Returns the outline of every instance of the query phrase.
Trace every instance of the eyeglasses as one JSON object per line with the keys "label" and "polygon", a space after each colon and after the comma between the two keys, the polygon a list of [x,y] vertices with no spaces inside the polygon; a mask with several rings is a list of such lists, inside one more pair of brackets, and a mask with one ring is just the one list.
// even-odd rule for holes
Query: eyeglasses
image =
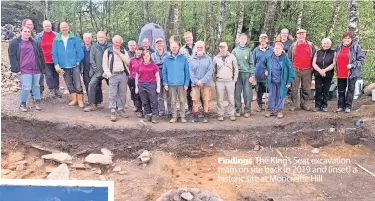
{"label": "eyeglasses", "polygon": [[203,47],[197,47],[197,49],[203,49]]}

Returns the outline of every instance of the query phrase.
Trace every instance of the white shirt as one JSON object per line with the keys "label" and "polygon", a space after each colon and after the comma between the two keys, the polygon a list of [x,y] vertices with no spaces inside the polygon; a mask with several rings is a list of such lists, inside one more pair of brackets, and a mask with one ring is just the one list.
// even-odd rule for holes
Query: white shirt
{"label": "white shirt", "polygon": [[62,38],[64,44],[65,50],[67,47],[67,43],[69,36],[65,37],[63,35]]}

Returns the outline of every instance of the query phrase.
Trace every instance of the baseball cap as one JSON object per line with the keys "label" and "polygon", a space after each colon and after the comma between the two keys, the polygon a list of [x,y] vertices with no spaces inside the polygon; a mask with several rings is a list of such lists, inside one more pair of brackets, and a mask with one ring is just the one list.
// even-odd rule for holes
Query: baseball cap
{"label": "baseball cap", "polygon": [[157,38],[155,41],[155,43],[160,42],[158,41],[163,41],[163,39],[161,38]]}
{"label": "baseball cap", "polygon": [[297,34],[302,33],[307,33],[307,31],[303,29],[299,29],[297,32]]}

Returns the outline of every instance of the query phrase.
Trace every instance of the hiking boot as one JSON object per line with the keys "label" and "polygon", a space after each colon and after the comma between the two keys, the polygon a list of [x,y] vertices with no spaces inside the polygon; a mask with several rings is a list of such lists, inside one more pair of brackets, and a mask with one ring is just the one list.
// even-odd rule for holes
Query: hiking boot
{"label": "hiking boot", "polygon": [[345,111],[345,113],[350,113],[351,111],[351,109],[350,108],[346,108]]}
{"label": "hiking boot", "polygon": [[219,116],[218,119],[218,121],[223,121],[224,120],[223,116]]}
{"label": "hiking boot", "polygon": [[188,121],[183,117],[181,117],[181,123],[186,123]]}
{"label": "hiking boot", "polygon": [[26,102],[22,102],[19,107],[22,112],[27,112]]}
{"label": "hiking boot", "polygon": [[169,123],[173,123],[177,122],[177,118],[173,117],[169,122]]}
{"label": "hiking boot", "polygon": [[277,115],[277,118],[283,118],[284,114],[283,116],[283,112],[284,111],[280,110]]}
{"label": "hiking boot", "polygon": [[208,114],[204,114],[204,121],[202,122],[207,123],[208,123],[208,118],[209,118]]}
{"label": "hiking boot", "polygon": [[157,118],[157,116],[153,115],[151,118],[151,122],[155,124],[158,123]]}
{"label": "hiking boot", "polygon": [[324,112],[328,112],[328,108],[322,108],[323,113]]}
{"label": "hiking boot", "polygon": [[250,113],[245,113],[244,116],[245,118],[249,118],[250,117]]}
{"label": "hiking boot", "polygon": [[295,107],[294,106],[290,106],[289,109],[291,111],[295,111]]}
{"label": "hiking boot", "polygon": [[40,104],[40,100],[36,100],[35,103],[35,109],[40,111],[41,109]]}
{"label": "hiking boot", "polygon": [[90,104],[90,105],[84,108],[84,112],[96,111],[95,110],[97,109],[97,106],[93,104]]}
{"label": "hiking boot", "polygon": [[194,114],[193,116],[192,123],[199,122],[198,115],[199,114]]}
{"label": "hiking boot", "polygon": [[236,113],[235,115],[236,117],[240,117],[242,115],[240,113]]}
{"label": "hiking boot", "polygon": [[335,111],[338,112],[343,112],[345,110],[343,108],[339,108]]}
{"label": "hiking boot", "polygon": [[115,122],[117,118],[116,117],[116,112],[111,112],[110,120],[113,122]]}
{"label": "hiking boot", "polygon": [[302,105],[300,106],[301,108],[302,109],[306,111],[311,111],[310,107],[309,107],[306,105]]}
{"label": "hiking boot", "polygon": [[316,112],[320,111],[320,108],[314,107],[316,108],[312,109],[312,112]]}
{"label": "hiking boot", "polygon": [[261,112],[262,110],[262,105],[258,105],[256,109],[256,112]]}
{"label": "hiking boot", "polygon": [[68,105],[70,106],[73,106],[78,104],[77,95],[76,93],[72,93],[71,96],[72,99],[71,102],[70,101]]}
{"label": "hiking boot", "polygon": [[118,110],[118,112],[117,112],[120,116],[124,118],[128,118],[128,116],[125,112],[124,110]]}
{"label": "hiking boot", "polygon": [[236,119],[236,117],[234,116],[230,116],[230,120],[233,121],[237,120]]}
{"label": "hiking boot", "polygon": [[82,94],[77,94],[77,101],[80,108],[84,108],[84,95]]}
{"label": "hiking boot", "polygon": [[266,117],[271,117],[273,114],[274,113],[270,111],[266,111],[265,116]]}

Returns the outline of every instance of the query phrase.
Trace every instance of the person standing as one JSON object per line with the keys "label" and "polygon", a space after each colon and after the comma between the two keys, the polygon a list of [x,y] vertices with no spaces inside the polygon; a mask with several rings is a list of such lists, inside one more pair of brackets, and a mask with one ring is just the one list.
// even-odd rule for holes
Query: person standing
{"label": "person standing", "polygon": [[282,29],[280,34],[276,37],[276,41],[278,41],[282,43],[283,43],[284,47],[284,50],[287,54],[288,52],[288,51],[293,42],[294,38],[289,34],[289,30],[285,28],[283,29]]}
{"label": "person standing", "polygon": [[133,102],[135,109],[134,107],[134,112],[138,113],[137,117],[142,118],[143,116],[142,104],[141,99],[138,93],[135,93],[135,79],[137,70],[142,63],[143,63],[142,54],[144,50],[143,47],[137,47],[135,52],[135,56],[131,58],[130,57],[129,68],[130,73],[129,77],[128,84],[130,91],[131,95],[131,99]]}
{"label": "person standing", "polygon": [[251,107],[251,101],[253,96],[252,93],[252,86],[255,82],[254,72],[255,70],[253,59],[253,56],[251,50],[247,45],[248,36],[246,34],[242,33],[239,40],[239,45],[231,52],[236,58],[238,63],[239,73],[235,88],[235,101],[236,115],[238,118],[241,114],[242,105],[241,102],[241,96],[242,92],[245,105],[244,117],[250,117]]}
{"label": "person standing", "polygon": [[125,118],[129,117],[124,113],[125,105],[127,84],[129,73],[128,65],[129,63],[129,58],[125,50],[122,46],[123,40],[121,36],[115,35],[112,40],[113,44],[107,48],[104,52],[103,57],[103,77],[109,79],[109,108],[111,113],[110,120],[114,122],[117,120],[116,113],[116,106],[118,110],[117,114]]}
{"label": "person standing", "polygon": [[315,112],[319,111],[328,112],[328,97],[329,91],[333,77],[334,73],[334,67],[336,64],[334,58],[335,51],[331,47],[332,41],[328,38],[324,38],[321,45],[321,49],[317,51],[314,57],[312,65],[314,69],[315,85],[315,108],[311,111]]}
{"label": "person standing", "polygon": [[84,108],[84,111],[87,112],[93,111],[97,109],[103,101],[102,85],[102,81],[105,80],[109,86],[109,80],[103,77],[104,70],[103,69],[103,56],[104,52],[109,46],[106,40],[106,35],[104,31],[99,31],[96,35],[97,39],[96,43],[91,46],[90,51],[90,66],[91,64],[90,73],[90,81],[88,85],[88,106]]}
{"label": "person standing", "polygon": [[280,42],[276,42],[274,48],[274,53],[266,57],[263,63],[264,70],[267,77],[267,86],[269,89],[268,105],[267,110],[265,116],[268,117],[278,114],[277,115],[278,118],[283,118],[283,114],[284,102],[285,98],[287,95],[287,91],[291,86],[291,85],[294,80],[294,70],[290,60],[287,55],[283,50],[283,44]]}
{"label": "person standing", "polygon": [[258,47],[256,47],[253,51],[253,57],[256,69],[255,72],[256,87],[257,95],[257,100],[258,106],[256,110],[258,112],[262,111],[263,107],[262,98],[264,93],[267,92],[266,87],[266,77],[264,76],[263,63],[264,59],[268,56],[273,54],[274,51],[272,47],[268,45],[268,38],[267,34],[261,34],[259,38],[260,43]]}
{"label": "person standing", "polygon": [[292,62],[295,72],[295,80],[292,86],[291,95],[291,100],[293,105],[290,108],[291,111],[294,111],[297,107],[297,97],[299,94],[300,85],[301,89],[300,108],[310,112],[310,107],[307,106],[307,103],[311,95],[312,70],[312,61],[315,54],[315,47],[311,42],[306,40],[307,31],[303,29],[299,29],[297,32],[297,41],[293,43],[290,47],[288,51],[288,56]]}
{"label": "person standing", "polygon": [[[47,20],[43,21],[43,31],[38,34],[35,39],[38,44],[40,45],[43,52],[44,59],[45,63],[45,74],[47,86],[49,90],[49,96],[53,98],[56,97],[62,97],[62,93],[61,95],[60,91],[59,74],[55,71],[52,55],[52,46],[57,33],[52,31],[51,26],[51,22]],[[40,84],[42,90],[43,80]]]}
{"label": "person standing", "polygon": [[142,55],[143,62],[138,68],[136,72],[136,79],[135,77],[136,86],[135,91],[140,95],[145,114],[147,115],[149,121],[153,123],[158,123],[157,119],[158,113],[158,107],[157,94],[160,93],[160,78],[159,69],[155,63],[151,59],[151,51],[145,50]]}
{"label": "person standing", "polygon": [[227,95],[228,101],[228,105],[227,109],[231,121],[236,121],[235,114],[235,106],[234,108],[235,102],[234,98],[235,90],[235,84],[237,80],[238,76],[238,66],[237,61],[234,55],[228,52],[228,47],[226,42],[221,42],[219,45],[219,49],[220,51],[218,55],[214,57],[213,62],[213,78],[215,82],[217,97],[217,102],[218,120],[223,122],[224,118],[224,106],[223,102],[225,93]]}
{"label": "person standing", "polygon": [[188,63],[186,57],[179,52],[180,47],[178,42],[173,41],[171,44],[171,51],[170,55],[166,56],[163,66],[162,75],[163,79],[163,84],[166,91],[169,92],[169,96],[171,97],[171,102],[172,118],[169,123],[173,123],[177,122],[177,100],[179,100],[179,104],[181,123],[185,123],[186,121],[185,117],[186,91],[188,87],[190,81],[189,68]]}
{"label": "person standing", "polygon": [[68,89],[72,99],[68,106],[78,105],[82,108],[84,107],[83,98],[83,91],[81,83],[80,73],[80,69],[79,65],[84,55],[80,39],[76,36],[69,30],[69,25],[65,22],[61,22],[60,27],[61,32],[57,35],[52,46],[52,55],[53,61],[55,65],[55,69],[59,74],[63,74],[65,83]]}
{"label": "person standing", "polygon": [[137,46],[137,45],[136,41],[132,40],[131,39],[128,43],[128,52],[129,58],[130,58],[134,57]]}
{"label": "person standing", "polygon": [[209,102],[211,97],[211,86],[213,69],[212,64],[212,59],[206,54],[205,49],[205,43],[202,41],[198,41],[196,44],[197,53],[190,59],[189,63],[189,67],[190,77],[192,84],[192,90],[191,94],[193,102],[193,118],[192,122],[198,122],[199,102],[202,96],[203,101],[204,117],[204,123],[207,123],[208,121]]}
{"label": "person standing", "polygon": [[155,52],[150,46],[151,44],[148,38],[144,38],[142,41],[143,46],[145,50],[150,51],[151,54]]}
{"label": "person standing", "polygon": [[92,44],[92,34],[90,33],[84,33],[83,36],[83,43],[82,47],[84,51],[84,57],[81,63],[80,69],[83,77],[83,81],[85,86],[86,91],[86,95],[88,98],[89,85],[91,77],[93,74],[93,73],[90,61],[90,52]]}
{"label": "person standing", "polygon": [[338,108],[336,112],[343,112],[350,113],[351,111],[354,94],[355,88],[355,84],[358,78],[361,74],[363,64],[365,59],[361,48],[358,42],[355,38],[354,32],[346,31],[343,35],[343,42],[336,48],[335,59],[337,64],[336,69],[338,81]]}
{"label": "person standing", "polygon": [[42,51],[40,47],[35,40],[31,37],[31,31],[28,27],[24,26],[21,29],[21,36],[17,38],[12,40],[9,45],[8,53],[11,67],[11,71],[20,75],[20,79],[22,84],[20,96],[20,110],[24,112],[28,112],[27,108],[26,103],[31,90],[34,96],[36,110],[41,110],[40,103],[40,90],[39,81],[41,73],[43,73],[45,68],[44,60]]}

